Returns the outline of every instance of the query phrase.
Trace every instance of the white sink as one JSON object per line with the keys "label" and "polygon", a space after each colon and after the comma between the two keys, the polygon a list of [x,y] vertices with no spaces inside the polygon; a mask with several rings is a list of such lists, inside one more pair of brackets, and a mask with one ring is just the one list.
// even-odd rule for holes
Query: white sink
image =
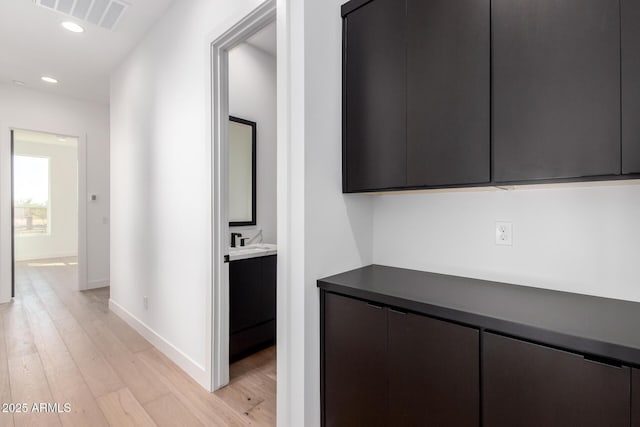
{"label": "white sink", "polygon": [[229,261],[232,261],[250,258],[259,257],[277,254],[277,245],[274,244],[262,243],[248,245],[243,247],[241,246],[233,248],[229,248]]}

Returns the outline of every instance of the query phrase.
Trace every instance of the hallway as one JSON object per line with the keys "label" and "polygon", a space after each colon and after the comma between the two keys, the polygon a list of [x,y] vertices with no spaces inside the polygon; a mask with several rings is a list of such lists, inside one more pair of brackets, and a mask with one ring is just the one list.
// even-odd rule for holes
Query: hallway
{"label": "hallway", "polygon": [[[122,426],[126,425],[191,426],[219,426],[275,425],[276,373],[275,346],[231,365],[231,384],[215,393],[208,393],[123,321],[108,311],[109,288],[80,292],[75,290],[77,265],[73,257],[43,261],[18,263],[16,270],[16,298],[12,303],[0,305],[0,402],[26,403],[31,411],[23,413],[0,413],[0,426]],[[33,403],[58,403],[53,413],[31,412]],[[66,413],[64,403],[70,403],[71,411]]]}

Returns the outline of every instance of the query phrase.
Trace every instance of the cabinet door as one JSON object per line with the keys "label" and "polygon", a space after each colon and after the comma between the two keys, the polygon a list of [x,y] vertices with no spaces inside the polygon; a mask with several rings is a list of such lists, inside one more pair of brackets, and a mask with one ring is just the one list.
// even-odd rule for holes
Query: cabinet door
{"label": "cabinet door", "polygon": [[622,33],[622,115],[622,173],[640,173],[640,24],[640,0],[621,0]]}
{"label": "cabinet door", "polygon": [[268,321],[276,318],[276,299],[277,277],[277,258],[276,254],[271,256],[262,257],[261,287],[262,295],[262,300],[261,317],[262,321]]}
{"label": "cabinet door", "polygon": [[631,421],[631,427],[640,427],[640,370],[633,368],[632,371],[632,385],[631,387],[632,393],[631,406],[632,404]]}
{"label": "cabinet door", "polygon": [[620,13],[619,0],[492,0],[493,124],[494,176],[495,182],[566,178],[615,174],[620,174]]}
{"label": "cabinet door", "polygon": [[373,306],[361,301],[325,292],[323,319],[324,333],[324,358],[323,362],[324,382],[324,426],[387,426],[387,309]]}
{"label": "cabinet door", "polygon": [[488,427],[565,426],[597,427],[602,426],[630,426],[630,370],[626,367],[616,367],[588,360],[579,355],[489,333],[484,333],[483,338],[483,409],[484,425]]}
{"label": "cabinet door", "polygon": [[261,258],[253,258],[243,260],[233,261],[229,263],[229,269],[230,333],[233,334],[255,325],[260,322],[260,318],[262,310],[262,298],[260,297],[261,273]]}
{"label": "cabinet door", "polygon": [[407,160],[408,186],[448,185],[490,182],[490,0],[407,0]]}
{"label": "cabinet door", "polygon": [[406,182],[406,162],[405,19],[404,0],[374,0],[345,16],[343,37],[344,49],[343,65],[344,69],[343,98],[344,190],[348,192],[404,186]]}
{"label": "cabinet door", "polygon": [[474,329],[417,315],[400,313],[389,310],[389,418],[394,425],[411,426],[479,426],[479,391],[479,331]]}

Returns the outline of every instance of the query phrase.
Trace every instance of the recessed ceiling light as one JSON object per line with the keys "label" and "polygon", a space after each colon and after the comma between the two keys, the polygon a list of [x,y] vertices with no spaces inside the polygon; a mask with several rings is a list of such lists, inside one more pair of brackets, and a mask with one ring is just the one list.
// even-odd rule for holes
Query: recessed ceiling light
{"label": "recessed ceiling light", "polygon": [[48,76],[42,76],[41,79],[42,80],[45,82],[54,84],[58,83],[58,80],[52,77]]}
{"label": "recessed ceiling light", "polygon": [[16,85],[21,86],[25,86],[25,82],[18,80],[13,80],[13,83]]}
{"label": "recessed ceiling light", "polygon": [[76,33],[81,33],[85,31],[84,28],[77,24],[73,22],[69,21],[66,21],[61,24],[66,30]]}

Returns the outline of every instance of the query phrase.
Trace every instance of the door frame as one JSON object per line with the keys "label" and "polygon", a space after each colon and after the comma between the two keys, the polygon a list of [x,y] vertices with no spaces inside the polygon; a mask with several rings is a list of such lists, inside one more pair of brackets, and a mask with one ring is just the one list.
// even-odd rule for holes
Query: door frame
{"label": "door frame", "polygon": [[15,222],[15,213],[14,204],[15,200],[14,189],[15,185],[14,180],[14,129],[10,129],[10,169],[11,177],[10,182],[11,188],[10,192],[11,208],[10,220],[11,228],[10,239],[11,237],[11,298],[15,298],[15,230],[14,226]]}
{"label": "door frame", "polygon": [[208,330],[207,337],[209,343],[207,347],[210,352],[211,370],[209,378],[211,382],[211,390],[216,390],[229,383],[229,269],[225,257],[228,253],[229,242],[228,199],[228,186],[227,165],[228,145],[227,136],[229,112],[228,73],[228,51],[276,20],[276,0],[266,0],[225,32],[211,41],[209,45],[211,60],[211,125],[210,129],[212,146],[212,204],[213,218],[212,231],[212,290],[208,303]]}
{"label": "door frame", "polygon": [[88,259],[87,250],[87,201],[86,197],[87,181],[87,166],[86,168],[87,154],[86,144],[87,136],[85,135],[79,136],[60,133],[14,127],[10,127],[10,162],[11,186],[9,198],[9,208],[11,212],[11,222],[10,226],[11,232],[10,250],[11,256],[11,296],[15,298],[15,254],[14,211],[13,207],[14,199],[14,131],[27,131],[68,137],[77,139],[77,211],[78,215],[77,228],[77,245],[78,273],[77,290],[84,290],[88,289],[88,267],[87,263]]}

